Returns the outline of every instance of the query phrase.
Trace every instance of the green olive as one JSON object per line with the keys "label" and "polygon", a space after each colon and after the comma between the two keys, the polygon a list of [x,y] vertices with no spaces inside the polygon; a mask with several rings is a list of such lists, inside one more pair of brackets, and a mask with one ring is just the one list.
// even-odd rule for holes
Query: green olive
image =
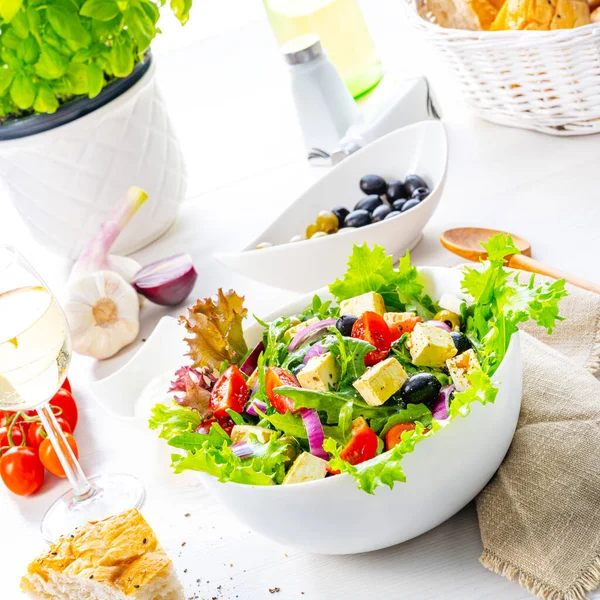
{"label": "green olive", "polygon": [[322,231],[328,234],[337,232],[339,226],[339,222],[337,216],[333,212],[329,211],[321,211],[318,215],[316,221],[316,226],[318,231]]}
{"label": "green olive", "polygon": [[447,310],[441,310],[435,315],[434,319],[445,322],[455,331],[459,331],[460,327],[461,319],[459,315],[451,311]]}
{"label": "green olive", "polygon": [[306,239],[311,239],[311,238],[318,230],[317,226],[315,224],[311,223],[306,229],[305,234]]}

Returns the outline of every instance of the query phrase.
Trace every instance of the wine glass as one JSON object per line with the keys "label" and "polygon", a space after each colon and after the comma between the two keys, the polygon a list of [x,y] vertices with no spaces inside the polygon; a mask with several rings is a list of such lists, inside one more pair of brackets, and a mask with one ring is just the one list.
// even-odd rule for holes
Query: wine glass
{"label": "wine glass", "polygon": [[41,529],[43,537],[49,542],[91,520],[98,520],[134,507],[140,508],[145,496],[144,488],[138,478],[125,474],[102,475],[89,479],[84,474],[57,421],[49,402],[65,380],[71,357],[71,335],[66,318],[55,297],[32,267],[13,247],[0,245],[0,410],[21,411],[35,409],[58,457],[72,488],[55,502],[48,510],[42,520]]}

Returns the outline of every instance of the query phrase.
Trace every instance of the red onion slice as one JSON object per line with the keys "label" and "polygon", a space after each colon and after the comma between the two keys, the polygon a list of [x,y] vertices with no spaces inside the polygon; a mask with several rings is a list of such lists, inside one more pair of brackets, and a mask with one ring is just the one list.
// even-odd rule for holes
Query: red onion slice
{"label": "red onion slice", "polygon": [[267,408],[266,403],[256,399],[251,401],[251,402],[246,409],[246,413],[256,417],[260,417],[256,410],[257,409],[261,411],[262,413],[266,413]]}
{"label": "red onion slice", "polygon": [[250,445],[246,442],[237,442],[239,443],[231,444],[230,448],[234,455],[241,459],[249,458],[254,455],[253,451]]}
{"label": "red onion slice", "polygon": [[318,334],[325,332],[328,327],[335,325],[336,319],[331,318],[316,322],[304,328],[295,335],[288,347],[288,351],[291,352],[299,348],[304,343],[308,341]]}
{"label": "red onion slice", "polygon": [[311,358],[318,356],[327,352],[327,349],[323,347],[321,343],[317,342],[312,346],[303,359],[303,364],[307,364]]}
{"label": "red onion slice", "polygon": [[444,330],[450,333],[452,332],[452,328],[445,323],[445,322],[437,320],[429,320],[424,323],[424,324],[436,327]]}
{"label": "red onion slice", "polygon": [[166,306],[174,306],[182,303],[191,293],[197,278],[197,274],[192,263],[191,255],[186,254],[180,254],[157,261],[142,268],[133,278],[132,284],[136,291],[154,303]]}
{"label": "red onion slice", "polygon": [[308,435],[308,439],[311,453],[316,456],[325,460],[329,460],[329,454],[323,449],[324,435],[324,431],[317,412],[316,409],[301,409],[300,412]]}
{"label": "red onion slice", "polygon": [[439,420],[444,420],[448,418],[449,414],[450,402],[450,398],[455,389],[454,385],[443,386],[440,392],[438,398],[434,407],[432,411],[432,415],[434,419]]}
{"label": "red onion slice", "polygon": [[261,353],[264,349],[264,345],[263,341],[260,341],[248,356],[240,368],[241,371],[248,376],[251,376],[254,371],[257,367],[258,363],[258,359]]}

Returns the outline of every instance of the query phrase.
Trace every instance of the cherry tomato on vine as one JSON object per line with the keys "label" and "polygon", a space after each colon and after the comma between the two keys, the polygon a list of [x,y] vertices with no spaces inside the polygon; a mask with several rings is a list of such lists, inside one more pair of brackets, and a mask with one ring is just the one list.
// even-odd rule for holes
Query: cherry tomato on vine
{"label": "cherry tomato on vine", "polygon": [[354,324],[352,330],[352,337],[366,341],[377,349],[367,353],[365,357],[365,365],[369,366],[378,363],[388,356],[393,339],[390,329],[384,319],[378,314],[367,310]]}
{"label": "cherry tomato on vine", "polygon": [[[27,445],[37,450],[46,437],[44,428],[41,422],[36,422],[31,424],[27,433]],[[62,417],[57,417],[57,421],[64,433],[72,433],[72,430],[68,422]]]}
{"label": "cherry tomato on vine", "polygon": [[12,492],[18,495],[24,496],[32,494],[39,490],[44,480],[44,468],[35,450],[26,446],[12,448],[4,453],[0,459],[0,475],[7,488]]}
{"label": "cherry tomato on vine", "polygon": [[78,420],[78,410],[74,399],[71,393],[65,389],[60,389],[50,401],[50,405],[54,408],[60,409],[60,414],[56,414],[59,412],[54,410],[55,414],[64,418],[70,425],[72,431],[75,431]]}
{"label": "cherry tomato on vine", "polygon": [[[20,446],[25,438],[25,432],[22,426],[18,424],[14,426],[6,426],[0,427],[0,448],[4,447],[13,446]],[[12,438],[12,444],[9,442]],[[10,440],[9,438],[9,430],[10,431]]]}
{"label": "cherry tomato on vine", "polygon": [[61,389],[65,389],[66,390],[70,393],[72,393],[72,388],[70,382],[68,378],[65,378],[65,379],[62,385],[61,384]]}
{"label": "cherry tomato on vine", "polygon": [[[39,448],[39,458],[44,467],[50,472],[58,477],[65,478],[66,475],[58,457],[49,439],[45,438],[42,442]],[[76,458],[79,458],[77,444],[71,433],[65,433],[64,435]]]}

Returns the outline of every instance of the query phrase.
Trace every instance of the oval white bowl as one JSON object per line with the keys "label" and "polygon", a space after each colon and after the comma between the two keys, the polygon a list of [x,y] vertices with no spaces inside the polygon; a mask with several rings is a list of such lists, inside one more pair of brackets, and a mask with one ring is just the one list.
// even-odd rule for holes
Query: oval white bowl
{"label": "oval white bowl", "polygon": [[[397,256],[414,247],[421,237],[422,231],[439,204],[445,182],[447,166],[447,138],[442,121],[424,121],[397,130],[379,139],[341,162],[303,194],[261,234],[240,252],[214,254],[219,261],[243,275],[272,286],[302,292],[316,289],[332,281],[343,272],[354,244],[380,244],[391,254]],[[431,194],[416,207],[395,218],[353,230],[344,230],[326,237],[294,243],[286,243],[294,235],[303,233],[307,225],[314,222],[319,211],[330,210],[339,204],[351,209],[364,194],[359,189],[359,179],[367,173],[376,173],[387,179],[403,179],[408,173],[420,174],[430,186]],[[263,241],[268,241],[276,245],[257,251],[255,246]]]}
{"label": "oval white bowl", "polygon": [[[420,444],[402,461],[407,481],[396,484],[393,490],[380,486],[373,496],[359,490],[352,478],[344,474],[318,481],[284,486],[262,487],[220,482],[207,474],[198,474],[214,495],[240,520],[256,531],[283,544],[316,553],[331,554],[349,554],[376,550],[400,543],[430,530],[456,513],[480,492],[500,465],[510,445],[517,424],[522,394],[522,368],[519,337],[515,335],[504,360],[493,379],[500,387],[495,403],[486,405],[474,404],[469,417],[457,419]],[[152,382],[165,386],[168,379],[162,372],[172,371],[185,361],[184,331],[174,318],[165,317],[139,353],[126,365],[113,375],[92,385],[92,390],[100,403],[114,415],[130,419],[147,428],[147,411],[152,403],[166,402],[166,389],[160,389]],[[460,294],[460,270],[435,267],[422,267],[419,271],[427,293],[437,299],[445,292]],[[279,316],[298,313],[308,305],[316,292],[324,299],[330,297],[327,288],[302,296],[264,319],[271,320]],[[244,331],[249,345],[259,342],[262,328],[255,323]],[[141,393],[145,406],[135,408]],[[148,386],[154,387],[153,398],[148,398]]]}

